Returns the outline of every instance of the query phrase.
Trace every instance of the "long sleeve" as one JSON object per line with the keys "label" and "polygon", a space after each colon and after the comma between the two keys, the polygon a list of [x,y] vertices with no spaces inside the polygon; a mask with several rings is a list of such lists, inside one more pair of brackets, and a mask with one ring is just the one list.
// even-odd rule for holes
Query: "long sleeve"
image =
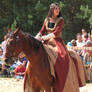
{"label": "long sleeve", "polygon": [[56,27],[55,31],[53,31],[54,35],[56,36],[61,33],[59,32],[62,32],[62,29],[64,24],[64,20],[62,18],[59,23]]}

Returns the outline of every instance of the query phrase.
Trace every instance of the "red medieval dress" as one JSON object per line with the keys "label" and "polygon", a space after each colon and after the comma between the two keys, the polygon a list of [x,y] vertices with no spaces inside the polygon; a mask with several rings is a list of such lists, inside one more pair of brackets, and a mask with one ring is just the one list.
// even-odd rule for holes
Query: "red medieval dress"
{"label": "red medieval dress", "polygon": [[56,90],[57,88],[58,92],[62,92],[62,90],[63,90],[67,75],[69,66],[69,59],[67,50],[65,45],[61,37],[62,30],[64,22],[63,18],[59,17],[61,18],[58,18],[54,26],[54,28],[50,29],[52,28],[48,28],[48,20],[47,19],[45,20],[41,30],[40,33],[41,34],[43,35],[41,36],[46,35],[50,33],[53,33],[55,36],[55,38],[53,39],[55,43],[58,50],[58,56],[55,64],[56,78],[57,76],[56,85]]}
{"label": "red medieval dress", "polygon": [[[61,35],[62,34],[62,29],[64,24],[64,21],[62,17],[57,18],[56,22],[55,22],[54,26],[51,27],[50,29],[49,24],[50,23],[49,18],[48,19],[47,18],[45,20],[41,30],[40,30],[40,33],[42,36],[47,35],[51,33],[53,33],[55,36],[54,38],[52,38],[52,40],[50,39],[45,42],[46,45],[50,44],[50,45],[53,45],[52,42],[54,43],[54,46],[52,46],[53,48],[56,47],[56,49],[53,49],[56,50],[56,52],[54,51],[55,52],[55,55],[54,54],[51,54],[51,57],[54,57],[52,58],[53,60],[52,61],[54,61],[55,73],[56,75],[55,76],[56,76],[55,87],[56,88],[57,92],[79,92],[79,86],[82,86],[85,85],[84,71],[83,71],[83,66],[82,66],[82,63],[80,57],[75,53],[74,52],[70,51],[70,54],[69,54],[69,51],[67,50],[66,46],[65,46],[64,41],[62,40]],[[71,56],[74,56],[74,57],[72,57],[72,59],[71,59]],[[70,54],[73,54],[70,56]],[[80,62],[77,62],[77,61],[80,61]],[[56,54],[56,53],[58,53]],[[75,58],[75,57],[77,57]],[[80,65],[78,66],[78,65]],[[51,41],[50,40],[51,40]],[[48,52],[49,53],[49,52]],[[78,60],[79,59],[79,60]],[[75,78],[74,77],[75,77]],[[73,78],[74,78],[74,79]]]}

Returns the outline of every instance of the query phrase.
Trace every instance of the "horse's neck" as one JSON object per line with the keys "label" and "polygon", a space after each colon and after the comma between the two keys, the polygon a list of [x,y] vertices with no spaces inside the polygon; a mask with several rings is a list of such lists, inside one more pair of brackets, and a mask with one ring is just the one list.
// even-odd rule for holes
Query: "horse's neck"
{"label": "horse's neck", "polygon": [[28,59],[30,64],[31,64],[33,69],[38,70],[40,69],[43,64],[45,67],[44,61],[45,63],[44,58],[45,58],[44,53],[42,50],[43,49],[39,50],[38,52],[33,52],[33,51],[30,53],[26,55],[28,56],[26,56]]}
{"label": "horse's neck", "polygon": [[[32,37],[31,36],[29,40],[29,38],[25,39],[27,41],[23,44],[26,46],[23,46],[24,50],[23,51],[25,54],[29,61],[30,62],[34,64],[36,63],[38,65],[40,63],[44,63],[42,64],[46,63],[48,66],[47,62],[48,64],[48,60],[46,52],[43,46],[41,45],[43,44]],[[30,39],[31,39],[31,40],[30,41]]]}
{"label": "horse's neck", "polygon": [[48,62],[48,58],[46,53],[43,47],[40,47],[38,51],[35,51],[35,49],[29,50],[31,49],[26,50],[26,52],[25,52],[27,59],[28,57],[29,62],[31,62],[33,64],[38,64],[36,65],[43,64],[49,65],[47,64]]}
{"label": "horse's neck", "polygon": [[[24,38],[25,41],[24,41],[24,43],[22,42],[23,44],[22,45],[23,45],[23,51],[25,53],[26,56],[29,59],[29,61],[35,61],[35,59],[38,59],[39,57],[38,55],[40,55],[41,53],[39,52],[39,49],[41,49],[41,48],[39,48],[37,49],[38,44],[35,44],[35,43],[39,43],[34,41],[34,38],[32,38],[31,37],[29,38],[29,37],[26,38],[26,37]],[[31,39],[31,40],[30,40]],[[40,54],[39,54],[40,53]]]}

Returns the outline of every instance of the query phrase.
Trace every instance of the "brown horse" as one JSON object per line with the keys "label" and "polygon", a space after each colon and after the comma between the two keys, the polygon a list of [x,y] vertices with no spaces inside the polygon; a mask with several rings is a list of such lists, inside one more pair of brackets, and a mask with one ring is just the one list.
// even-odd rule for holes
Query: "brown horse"
{"label": "brown horse", "polygon": [[29,61],[26,71],[24,82],[24,92],[40,92],[41,88],[42,89],[46,90],[46,92],[51,92],[51,87],[53,86],[54,82],[53,76],[52,76],[50,71],[50,67],[47,54],[44,48],[42,43],[30,35],[22,32],[17,28],[16,31],[12,32],[9,34],[7,34],[7,38],[8,36],[6,43],[5,51],[4,60],[7,64],[9,64],[13,63],[13,57],[17,57],[18,56],[20,52],[24,52],[24,53],[28,59]]}

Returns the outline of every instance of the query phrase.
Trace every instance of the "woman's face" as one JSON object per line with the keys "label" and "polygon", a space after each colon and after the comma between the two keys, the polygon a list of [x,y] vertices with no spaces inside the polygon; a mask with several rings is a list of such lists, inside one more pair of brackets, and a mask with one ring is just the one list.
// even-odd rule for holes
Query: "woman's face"
{"label": "woman's face", "polygon": [[53,17],[57,17],[59,15],[60,11],[60,10],[59,6],[56,5],[53,12]]}

